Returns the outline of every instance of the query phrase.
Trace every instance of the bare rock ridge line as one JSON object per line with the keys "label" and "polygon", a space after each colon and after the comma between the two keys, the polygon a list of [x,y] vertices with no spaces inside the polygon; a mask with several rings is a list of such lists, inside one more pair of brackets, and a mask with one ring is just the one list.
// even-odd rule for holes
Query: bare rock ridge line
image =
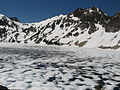
{"label": "bare rock ridge line", "polygon": [[0,42],[19,43],[23,43],[32,44],[30,43],[38,44],[57,45],[77,46],[82,47],[92,48],[94,47],[106,49],[110,48],[113,49],[118,49],[120,46],[120,12],[117,12],[115,15],[111,16],[110,16],[105,13],[100,9],[96,7],[92,7],[87,9],[79,8],[74,11],[71,13],[64,15],[61,14],[61,15],[50,18],[40,22],[34,23],[22,23],[15,17],[11,17],[9,18],[3,15],[0,15]]}

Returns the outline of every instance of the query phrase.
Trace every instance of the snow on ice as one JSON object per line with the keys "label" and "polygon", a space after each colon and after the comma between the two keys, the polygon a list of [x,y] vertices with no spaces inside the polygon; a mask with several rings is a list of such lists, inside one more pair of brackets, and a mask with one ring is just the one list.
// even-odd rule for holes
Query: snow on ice
{"label": "snow on ice", "polygon": [[86,89],[92,90],[96,90],[97,88],[101,88],[105,90],[112,90],[116,88],[119,90],[120,88],[120,60],[119,62],[120,55],[120,51],[111,50],[91,49],[87,49],[75,47],[68,47],[64,46],[60,47],[56,46],[42,46],[36,45],[6,44],[1,44],[0,49],[0,84],[6,86],[10,89],[34,90],[88,90]]}

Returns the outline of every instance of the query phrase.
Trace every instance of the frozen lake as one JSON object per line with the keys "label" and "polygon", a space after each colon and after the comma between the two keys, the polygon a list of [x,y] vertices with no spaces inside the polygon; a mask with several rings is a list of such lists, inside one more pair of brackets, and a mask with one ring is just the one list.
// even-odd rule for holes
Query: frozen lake
{"label": "frozen lake", "polygon": [[27,45],[15,46],[13,45],[9,46],[5,45],[7,46],[0,46],[0,85],[2,85],[6,86],[10,89],[31,90],[95,90],[99,88],[103,88],[105,90],[120,90],[120,52],[118,51],[107,50],[91,49],[85,49],[65,47],[47,46],[25,46]]}

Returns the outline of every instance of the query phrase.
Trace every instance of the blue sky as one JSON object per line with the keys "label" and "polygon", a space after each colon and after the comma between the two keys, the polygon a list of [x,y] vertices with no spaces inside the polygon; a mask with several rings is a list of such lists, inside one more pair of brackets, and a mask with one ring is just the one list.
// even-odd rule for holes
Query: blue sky
{"label": "blue sky", "polygon": [[73,11],[77,8],[89,8],[93,6],[96,6],[101,9],[105,12],[110,15],[113,15],[115,12],[120,11],[120,0],[0,0],[0,13],[10,17],[10,16],[14,16],[19,18],[21,22],[37,22],[48,18],[51,17],[61,14],[65,14],[69,13]]}

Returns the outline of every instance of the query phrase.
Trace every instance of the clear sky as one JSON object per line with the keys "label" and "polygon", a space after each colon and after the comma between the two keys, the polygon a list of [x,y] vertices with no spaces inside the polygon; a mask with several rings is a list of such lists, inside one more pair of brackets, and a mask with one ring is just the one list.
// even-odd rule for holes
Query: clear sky
{"label": "clear sky", "polygon": [[115,12],[120,11],[120,0],[0,0],[0,13],[10,17],[13,16],[18,17],[21,22],[37,22],[48,18],[51,17],[61,14],[66,14],[72,12],[77,8],[89,8],[93,6],[95,6],[101,9],[105,12],[110,15],[113,15]]}

